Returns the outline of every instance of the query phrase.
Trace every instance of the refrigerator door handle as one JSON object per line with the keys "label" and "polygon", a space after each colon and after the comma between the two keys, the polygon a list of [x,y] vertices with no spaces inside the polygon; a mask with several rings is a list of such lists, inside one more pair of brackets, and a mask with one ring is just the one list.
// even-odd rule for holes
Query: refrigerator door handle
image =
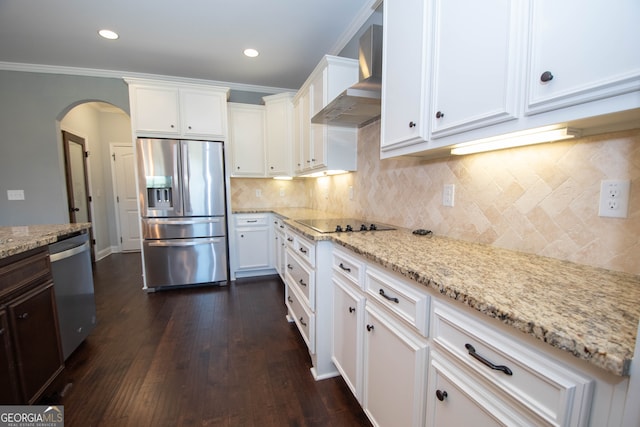
{"label": "refrigerator door handle", "polygon": [[183,175],[183,195],[184,211],[185,215],[192,213],[191,201],[190,196],[190,174],[191,176],[190,166],[189,151],[188,146],[185,142],[181,142],[181,148]]}
{"label": "refrigerator door handle", "polygon": [[220,238],[211,238],[209,239],[187,240],[186,241],[176,240],[160,240],[151,242],[147,245],[154,247],[185,247],[201,245],[216,243],[220,243],[224,240]]}
{"label": "refrigerator door handle", "polygon": [[223,217],[212,217],[208,218],[201,218],[180,220],[172,219],[162,219],[148,218],[144,220],[150,225],[189,225],[200,224],[219,223],[223,221]]}

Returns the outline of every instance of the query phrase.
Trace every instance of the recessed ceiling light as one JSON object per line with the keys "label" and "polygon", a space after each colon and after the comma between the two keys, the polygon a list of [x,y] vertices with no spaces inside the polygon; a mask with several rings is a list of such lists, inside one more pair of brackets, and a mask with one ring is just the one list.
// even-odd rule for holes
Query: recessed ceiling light
{"label": "recessed ceiling light", "polygon": [[256,57],[260,54],[259,53],[256,49],[249,48],[244,50],[244,55],[248,56],[246,57],[252,57],[250,58]]}
{"label": "recessed ceiling light", "polygon": [[103,29],[98,31],[98,34],[105,39],[114,40],[119,38],[119,35],[113,31],[107,29]]}

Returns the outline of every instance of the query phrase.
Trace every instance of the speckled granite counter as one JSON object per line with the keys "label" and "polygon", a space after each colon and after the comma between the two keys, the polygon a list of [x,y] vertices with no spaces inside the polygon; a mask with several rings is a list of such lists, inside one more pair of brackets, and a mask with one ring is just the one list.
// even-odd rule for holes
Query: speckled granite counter
{"label": "speckled granite counter", "polygon": [[58,237],[75,232],[87,229],[91,227],[91,223],[76,223],[74,224],[62,224],[40,225],[18,226],[13,227],[9,226],[0,227],[0,259],[21,253],[39,247],[47,245],[56,241]]}
{"label": "speckled granite counter", "polygon": [[302,208],[239,210],[238,212],[272,212],[288,219],[287,223],[311,239],[328,239],[418,283],[436,290],[506,324],[617,375],[629,375],[630,362],[633,356],[640,313],[640,276],[611,271],[544,257],[436,236],[432,237],[415,236],[408,230],[320,234],[293,221],[297,219],[332,217],[337,216]]}

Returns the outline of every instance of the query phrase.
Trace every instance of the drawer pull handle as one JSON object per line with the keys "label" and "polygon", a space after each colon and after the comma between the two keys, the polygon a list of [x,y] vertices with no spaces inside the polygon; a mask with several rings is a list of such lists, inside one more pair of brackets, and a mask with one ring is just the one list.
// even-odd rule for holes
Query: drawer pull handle
{"label": "drawer pull handle", "polygon": [[292,242],[293,242],[293,239],[291,238],[287,238],[287,241]]}
{"label": "drawer pull handle", "polygon": [[305,327],[308,325],[303,321],[303,317],[299,317],[301,318],[299,320],[301,324]]}
{"label": "drawer pull handle", "polygon": [[349,313],[354,313],[356,310],[354,307],[349,307]]}
{"label": "drawer pull handle", "polygon": [[510,376],[513,375],[512,371],[507,366],[501,365],[496,365],[491,362],[480,355],[476,353],[475,349],[472,345],[467,343],[465,347],[468,351],[470,355],[485,365],[494,370],[502,371],[505,374]]}
{"label": "drawer pull handle", "polygon": [[23,320],[28,318],[29,317],[29,313],[27,312],[21,314],[20,315],[19,313],[18,318]]}
{"label": "drawer pull handle", "polygon": [[278,226],[282,229],[283,229],[286,227],[283,225]]}
{"label": "drawer pull handle", "polygon": [[307,253],[307,250],[305,248],[301,247],[300,246],[299,251],[305,254]]}
{"label": "drawer pull handle", "polygon": [[347,272],[351,272],[351,269],[347,267],[344,266],[343,263],[340,263],[339,266],[341,269]]}
{"label": "drawer pull handle", "polygon": [[256,223],[259,221],[256,219],[252,220],[246,220],[247,223]]}
{"label": "drawer pull handle", "polygon": [[302,286],[306,287],[308,285],[302,280],[304,279],[300,279],[299,282]]}
{"label": "drawer pull handle", "polygon": [[367,331],[371,332],[372,331],[374,330],[374,325],[367,325],[366,327]]}
{"label": "drawer pull handle", "polygon": [[442,402],[443,401],[448,397],[448,395],[446,391],[436,390],[436,396],[438,400]]}
{"label": "drawer pull handle", "polygon": [[291,297],[289,296],[287,296],[287,299],[289,303],[293,303],[293,301]]}
{"label": "drawer pull handle", "polygon": [[379,292],[379,294],[388,300],[393,301],[391,302],[399,303],[399,299],[395,297],[391,297],[387,295],[383,289],[380,289]]}
{"label": "drawer pull handle", "polygon": [[287,264],[287,268],[291,270],[293,270],[293,266],[291,264]]}

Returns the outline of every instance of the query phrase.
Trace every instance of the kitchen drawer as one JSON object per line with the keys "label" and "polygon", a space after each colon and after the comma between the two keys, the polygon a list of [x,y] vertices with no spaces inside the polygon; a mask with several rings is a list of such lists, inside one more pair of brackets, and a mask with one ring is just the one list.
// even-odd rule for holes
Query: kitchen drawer
{"label": "kitchen drawer", "polygon": [[428,321],[430,296],[425,292],[421,292],[414,287],[380,270],[373,268],[367,268],[365,275],[365,292],[382,305],[386,307],[417,329],[422,335],[426,337],[428,333]]}
{"label": "kitchen drawer", "polygon": [[296,324],[311,354],[315,353],[315,316],[313,313],[309,312],[305,304],[301,302],[296,291],[292,288],[290,284],[287,284],[286,289],[286,303],[291,317]]}
{"label": "kitchen drawer", "polygon": [[515,340],[496,330],[483,325],[474,318],[439,301],[433,301],[433,326],[432,335],[435,343],[460,362],[472,370],[475,374],[488,381],[552,425],[561,426],[578,426],[587,425],[591,403],[593,383],[591,379],[571,370],[554,360],[530,347],[526,347]]}
{"label": "kitchen drawer", "polygon": [[333,254],[333,264],[334,274],[335,274],[348,280],[349,282],[362,289],[363,288],[365,267],[364,263],[342,251],[334,249]]}
{"label": "kitchen drawer", "polygon": [[295,249],[295,239],[296,235],[291,230],[287,229],[285,231],[285,241],[287,245],[287,247],[293,250]]}
{"label": "kitchen drawer", "polygon": [[292,248],[294,252],[307,262],[311,267],[315,267],[315,243],[295,233],[290,233],[294,240]]}
{"label": "kitchen drawer", "polygon": [[247,226],[266,226],[268,223],[269,214],[234,214],[235,222],[236,226],[240,227]]}
{"label": "kitchen drawer", "polygon": [[315,276],[313,270],[311,269],[295,255],[292,255],[292,251],[289,249],[286,255],[286,270],[285,277],[289,284],[296,287],[301,295],[305,304],[313,311],[315,310]]}
{"label": "kitchen drawer", "polygon": [[0,263],[0,297],[11,294],[12,292],[30,284],[47,279],[51,275],[49,255],[47,248],[45,247],[3,259]]}

